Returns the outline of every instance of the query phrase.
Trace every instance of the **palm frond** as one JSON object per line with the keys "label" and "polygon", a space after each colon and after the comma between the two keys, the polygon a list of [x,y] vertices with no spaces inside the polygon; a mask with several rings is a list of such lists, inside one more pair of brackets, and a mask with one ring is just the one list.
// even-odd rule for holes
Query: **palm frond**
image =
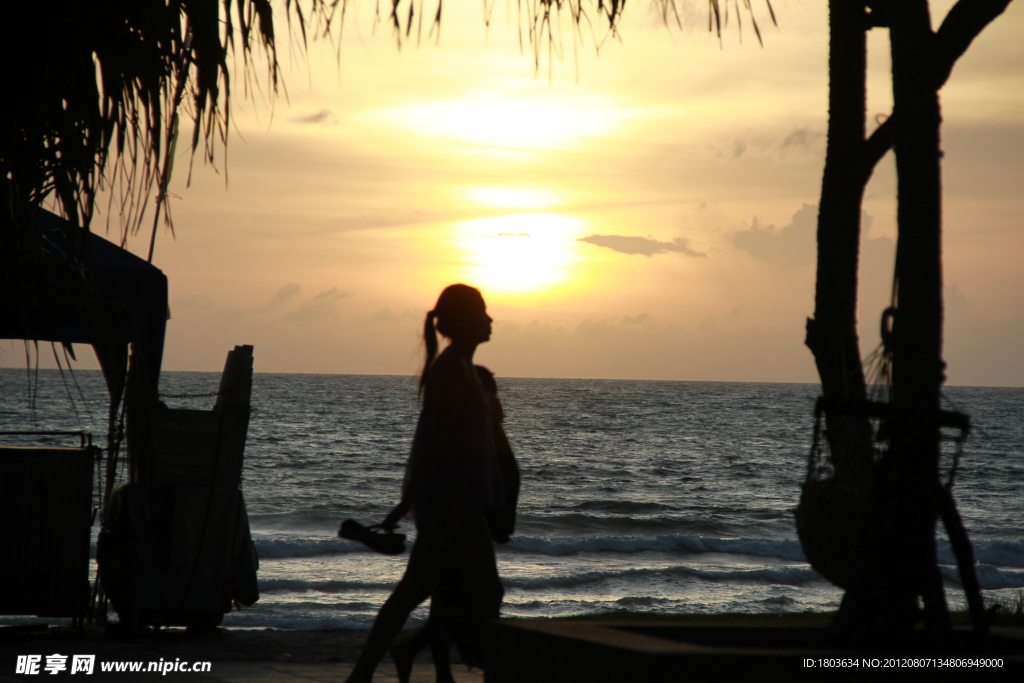
{"label": "palm frond", "polygon": [[[279,82],[273,10],[269,0],[133,0],[129,2],[42,2],[19,4],[19,20],[0,23],[0,55],[10,67],[0,77],[0,84],[16,101],[0,110],[0,201],[5,225],[13,219],[15,194],[25,206],[39,206],[47,199],[55,201],[63,214],[77,226],[90,227],[99,194],[108,190],[107,227],[114,221],[124,237],[138,232],[155,192],[157,221],[164,204],[178,129],[179,110],[192,120],[191,151],[193,155],[202,147],[203,160],[212,163],[226,144],[231,90],[228,55],[241,54],[246,78],[254,68],[254,49],[265,52],[268,84],[275,93]],[[305,41],[306,16],[315,16],[318,28],[329,21],[337,2],[307,0],[305,13],[297,0],[285,0],[287,17],[295,16]]]}
{"label": "palm frond", "polygon": [[[176,153],[180,111],[192,120],[192,158],[202,143],[204,161],[214,162],[217,149],[226,148],[231,86],[228,55],[241,53],[245,75],[253,70],[255,49],[265,53],[269,87],[276,92],[278,77],[274,23],[270,0],[84,0],[77,2],[41,0],[21,4],[0,23],[0,89],[8,95],[0,112],[0,294],[15,305],[28,330],[36,329],[39,338],[60,337],[68,313],[88,329],[96,350],[109,345],[102,307],[84,250],[100,196],[107,192],[106,225],[119,229],[121,245],[139,231],[148,210],[152,212],[154,237],[161,217],[171,226],[165,199]],[[71,227],[58,237],[41,230],[38,209],[47,203],[68,219]],[[324,0],[306,0],[314,16],[328,15],[335,4]],[[289,18],[294,11],[304,27],[297,0],[284,0]]]}

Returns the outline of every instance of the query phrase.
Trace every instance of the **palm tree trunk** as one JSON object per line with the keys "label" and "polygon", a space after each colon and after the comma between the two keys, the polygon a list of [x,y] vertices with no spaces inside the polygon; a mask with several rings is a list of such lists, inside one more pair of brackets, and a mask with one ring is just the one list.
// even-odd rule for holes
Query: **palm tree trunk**
{"label": "palm tree trunk", "polygon": [[882,546],[890,574],[890,614],[882,621],[890,630],[905,634],[912,628],[918,596],[924,597],[926,624],[931,631],[949,629],[949,618],[936,558],[935,534],[938,515],[939,414],[944,365],[941,358],[942,326],[940,113],[935,42],[927,0],[903,0],[891,4],[891,39],[894,109],[901,112],[894,131],[898,188],[898,242],[896,262],[898,301],[894,329],[893,390],[893,433],[884,489],[884,507],[888,520]]}
{"label": "palm tree trunk", "polygon": [[[867,398],[856,327],[857,283],[862,198],[871,170],[865,160],[866,78],[866,14],[864,0],[830,0],[829,117],[826,157],[819,208],[817,240],[818,252],[814,317],[808,320],[806,342],[815,357],[824,396],[858,400]],[[867,460],[865,449],[871,446],[870,426],[865,419],[832,411],[826,414],[826,435],[837,472]],[[864,567],[857,571],[842,603],[835,625],[843,637],[856,642],[870,621],[871,586],[878,582],[868,578],[878,574],[868,567],[876,559],[868,556]],[[874,529],[869,526],[865,542],[871,542]]]}
{"label": "palm tree trunk", "polygon": [[[1010,0],[958,0],[935,35],[931,32],[927,0],[913,0],[909,3],[868,3],[876,10],[866,23],[863,3],[831,0],[829,135],[818,225],[818,266],[815,316],[807,324],[807,344],[814,354],[825,396],[859,399],[865,395],[855,327],[856,277],[861,199],[874,167],[896,140],[899,190],[898,309],[893,338],[894,356],[893,435],[877,512],[870,522],[861,565],[845,596],[835,625],[846,640],[861,644],[908,635],[918,615],[918,596],[924,597],[926,623],[933,633],[948,630],[948,614],[935,555],[935,525],[944,502],[949,532],[960,539],[958,557],[975,618],[975,628],[985,633],[969,544],[950,496],[938,483],[939,390],[942,380],[941,183],[939,137],[941,121],[937,92],[948,78],[954,64],[978,34],[1005,9]],[[893,115],[864,141],[864,31],[869,24],[891,26],[895,106]],[[869,426],[848,416],[827,415],[828,438],[837,467],[860,462],[858,445],[870,439]]]}
{"label": "palm tree trunk", "polygon": [[[866,42],[863,0],[831,0],[830,4],[829,107],[828,139],[819,210],[817,234],[818,252],[814,317],[807,320],[806,343],[813,353],[825,397],[865,398],[865,381],[861,364],[856,324],[857,276],[862,198],[867,179],[863,173],[866,97]],[[857,420],[831,414],[826,416],[828,436],[834,457],[839,461],[860,441],[858,435],[862,427]]]}
{"label": "palm tree trunk", "polygon": [[939,140],[940,121],[934,35],[931,31],[927,0],[904,0],[891,4],[890,27],[895,118],[892,132],[897,164],[898,193],[897,304],[892,336],[893,380],[890,447],[883,463],[878,515],[868,534],[869,541],[858,577],[845,594],[837,623],[846,639],[857,644],[897,643],[909,639],[919,615],[918,598],[924,599],[926,625],[933,634],[949,630],[949,617],[936,557],[935,535],[939,509],[939,389],[944,376],[941,355],[941,182]]}

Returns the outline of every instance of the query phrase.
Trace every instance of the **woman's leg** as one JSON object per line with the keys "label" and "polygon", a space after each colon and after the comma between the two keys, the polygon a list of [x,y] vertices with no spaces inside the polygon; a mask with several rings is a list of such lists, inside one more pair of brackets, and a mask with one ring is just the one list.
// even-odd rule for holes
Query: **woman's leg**
{"label": "woman's leg", "polygon": [[436,683],[455,683],[454,679],[451,672],[450,659],[450,642],[441,629],[435,629],[431,645],[432,654],[434,663]]}
{"label": "woman's leg", "polygon": [[435,635],[437,631],[436,625],[432,620],[428,620],[427,624],[422,627],[409,639],[395,644],[390,648],[389,652],[396,666],[399,683],[409,683],[412,665],[417,654],[423,647],[434,642]]}
{"label": "woman's leg", "polygon": [[449,630],[458,627],[458,606],[462,593],[458,583],[457,573],[449,568],[440,578],[431,597],[429,625],[434,626],[431,644],[436,683],[455,683],[451,671]]}
{"label": "woman's leg", "polygon": [[376,617],[365,647],[348,679],[348,683],[370,683],[374,670],[400,631],[411,612],[430,595],[446,564],[446,554],[436,546],[428,534],[419,532],[410,554],[410,559],[403,577]]}
{"label": "woman's leg", "polygon": [[471,611],[471,617],[478,621],[487,621],[498,617],[504,592],[497,569],[493,543],[488,535],[482,534],[470,539],[467,544],[464,558],[459,560],[461,577]]}
{"label": "woman's leg", "polygon": [[469,622],[468,629],[462,632],[465,643],[460,641],[460,648],[465,650],[464,655],[471,658],[466,664],[486,668],[486,663],[483,659],[485,638],[484,633],[487,622],[498,617],[504,591],[498,575],[493,545],[488,534],[481,534],[467,540],[458,557],[452,560],[457,569],[465,599],[465,607],[468,612]]}
{"label": "woman's leg", "polygon": [[390,648],[389,652],[395,664],[399,683],[409,683],[411,676],[411,670],[416,655],[426,645],[430,644],[435,671],[435,683],[455,683],[450,666],[450,642],[443,629],[439,627],[433,604],[436,599],[432,596],[431,613],[427,623],[422,627],[409,639],[394,645]]}

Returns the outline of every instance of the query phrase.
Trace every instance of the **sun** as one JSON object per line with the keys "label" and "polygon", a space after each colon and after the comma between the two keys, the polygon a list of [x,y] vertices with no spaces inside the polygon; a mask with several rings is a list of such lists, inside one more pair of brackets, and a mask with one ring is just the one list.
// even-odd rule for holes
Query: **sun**
{"label": "sun", "polygon": [[425,137],[458,142],[476,147],[534,152],[574,147],[584,139],[604,136],[621,125],[628,113],[614,107],[607,99],[598,97],[514,96],[489,92],[474,92],[458,98],[421,103],[375,113],[376,117]]}
{"label": "sun", "polygon": [[580,258],[576,238],[585,233],[585,220],[554,213],[522,213],[474,220],[456,224],[457,242],[464,252],[465,274],[466,281],[477,283],[487,291],[500,294],[531,294],[558,287],[571,281]]}
{"label": "sun", "polygon": [[480,205],[498,208],[504,208],[524,210],[548,209],[562,202],[558,194],[550,190],[535,188],[524,188],[501,186],[471,187],[463,191],[463,198]]}

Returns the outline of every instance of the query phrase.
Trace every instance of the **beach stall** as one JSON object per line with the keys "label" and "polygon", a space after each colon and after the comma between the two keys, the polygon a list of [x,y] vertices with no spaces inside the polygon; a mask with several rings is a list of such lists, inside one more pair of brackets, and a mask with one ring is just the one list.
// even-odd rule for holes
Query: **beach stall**
{"label": "beach stall", "polygon": [[237,346],[228,355],[213,410],[170,409],[149,394],[145,385],[129,380],[126,400],[134,417],[126,429],[130,456],[129,482],[116,488],[109,501],[97,548],[100,579],[122,623],[132,627],[147,625],[207,628],[218,625],[235,603],[248,606],[259,598],[256,582],[257,559],[240,486],[245,442],[249,419],[253,361],[252,346]]}
{"label": "beach stall", "polygon": [[[127,378],[128,350],[130,345],[139,359],[139,371],[155,392],[159,376],[167,314],[167,279],[160,270],[99,236],[72,227],[67,221],[49,211],[39,210],[39,223],[25,239],[38,245],[22,279],[32,285],[29,295],[9,287],[0,294],[0,338],[57,342],[73,357],[73,343],[92,344],[101,367],[110,397],[106,479],[112,483],[116,473],[119,444],[116,423]],[[93,484],[102,453],[87,434],[80,435],[75,446],[72,434],[6,433],[0,442],[0,510],[15,544],[11,550],[18,561],[0,564],[0,614],[84,618],[89,614],[93,596],[88,575],[90,536],[97,509]],[[27,439],[41,445],[23,445]]]}
{"label": "beach stall", "polygon": [[[0,614],[106,620],[106,594],[128,626],[217,623],[234,601],[250,605],[255,599],[255,561],[239,485],[248,417],[252,370],[252,346],[238,347],[231,353],[213,411],[174,411],[160,403],[159,382],[168,309],[166,276],[150,263],[46,210],[39,210],[39,221],[18,235],[26,247],[22,274],[4,274],[19,281],[0,292],[0,338],[55,342],[73,359],[73,344],[92,345],[110,395],[106,449],[95,447],[89,434],[8,432],[0,436],[0,508],[17,560],[0,564]],[[89,583],[89,557],[92,528],[98,517],[103,522],[97,552],[100,580]]]}

